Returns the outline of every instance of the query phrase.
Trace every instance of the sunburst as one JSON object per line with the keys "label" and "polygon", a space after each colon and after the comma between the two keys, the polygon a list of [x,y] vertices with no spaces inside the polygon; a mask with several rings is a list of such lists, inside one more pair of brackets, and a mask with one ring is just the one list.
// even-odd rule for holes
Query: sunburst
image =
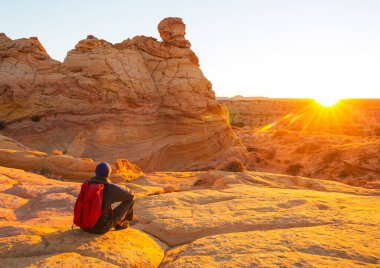
{"label": "sunburst", "polygon": [[332,96],[322,96],[320,97],[316,97],[315,100],[317,102],[321,105],[325,107],[331,107],[337,104],[340,100],[340,98]]}

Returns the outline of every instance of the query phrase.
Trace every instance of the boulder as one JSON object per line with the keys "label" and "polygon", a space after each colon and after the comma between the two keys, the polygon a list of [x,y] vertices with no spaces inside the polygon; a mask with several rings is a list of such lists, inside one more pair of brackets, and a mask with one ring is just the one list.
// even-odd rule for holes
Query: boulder
{"label": "boulder", "polygon": [[163,41],[168,44],[180,47],[189,48],[191,45],[189,41],[185,39],[185,35],[186,33],[185,31],[186,27],[181,18],[166,18],[160,22],[158,26],[158,30]]}

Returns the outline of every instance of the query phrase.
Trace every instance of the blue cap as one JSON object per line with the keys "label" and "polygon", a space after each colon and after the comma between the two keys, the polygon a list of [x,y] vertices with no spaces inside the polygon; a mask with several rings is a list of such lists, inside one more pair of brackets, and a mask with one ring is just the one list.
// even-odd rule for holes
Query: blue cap
{"label": "blue cap", "polygon": [[107,163],[103,162],[99,164],[98,164],[95,170],[96,176],[100,178],[108,178],[110,175],[112,170],[110,165]]}

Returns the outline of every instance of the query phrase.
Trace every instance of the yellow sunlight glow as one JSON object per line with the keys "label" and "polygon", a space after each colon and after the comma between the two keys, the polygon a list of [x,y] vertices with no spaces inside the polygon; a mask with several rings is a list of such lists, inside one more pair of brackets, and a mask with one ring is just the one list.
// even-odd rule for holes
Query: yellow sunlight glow
{"label": "yellow sunlight glow", "polygon": [[325,107],[331,107],[338,103],[340,100],[341,99],[333,96],[322,96],[320,97],[315,98],[316,102],[317,102],[321,105]]}

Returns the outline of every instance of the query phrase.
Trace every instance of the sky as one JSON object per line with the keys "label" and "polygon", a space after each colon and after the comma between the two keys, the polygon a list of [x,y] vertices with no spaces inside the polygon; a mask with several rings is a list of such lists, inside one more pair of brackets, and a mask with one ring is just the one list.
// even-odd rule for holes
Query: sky
{"label": "sky", "polygon": [[69,0],[1,0],[0,32],[4,32],[12,39],[37,36],[52,58],[63,61],[67,53],[80,40],[91,34],[113,43],[138,35],[152,36],[160,39],[157,29],[158,22],[166,17],[182,17],[186,25],[187,38],[192,44],[193,51],[198,55],[203,73],[212,83],[217,96],[244,96],[328,98],[380,98],[380,1],[376,0],[245,0],[200,0],[184,1],[164,0],[158,1],[150,0],[128,1],[114,0],[110,1],[86,0],[77,1]]}

